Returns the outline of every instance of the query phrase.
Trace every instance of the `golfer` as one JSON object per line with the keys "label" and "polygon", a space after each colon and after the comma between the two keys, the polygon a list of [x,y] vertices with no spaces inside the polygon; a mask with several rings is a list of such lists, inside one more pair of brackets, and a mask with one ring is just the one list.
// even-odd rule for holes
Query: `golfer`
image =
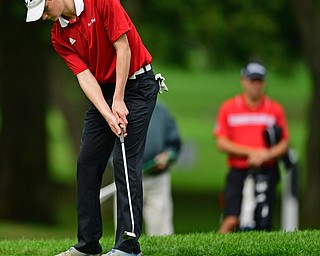
{"label": "golfer", "polygon": [[[25,0],[28,8],[26,22],[35,21],[39,19],[54,21],[51,33],[54,49],[60,55],[77,78],[81,88],[91,102],[90,106],[85,115],[80,151],[77,163],[77,187],[78,243],[59,255],[99,255],[103,252],[99,241],[102,236],[102,226],[99,193],[103,174],[109,157],[113,149],[114,174],[117,191],[117,228],[114,248],[105,255],[142,255],[138,240],[140,236],[142,227],[142,205],[143,199],[141,171],[146,137],[148,126],[156,101],[159,86],[156,81],[151,66],[152,57],[142,42],[138,32],[118,0]],[[131,219],[121,147],[118,137],[124,131],[131,198],[135,227],[131,226]],[[124,233],[131,230],[135,232],[133,237],[129,240],[122,237]]]}
{"label": "golfer", "polygon": [[[277,159],[287,152],[289,141],[288,129],[283,108],[279,103],[268,97],[264,93],[265,85],[266,69],[261,63],[253,61],[247,64],[241,71],[241,82],[243,89],[242,93],[223,102],[219,110],[213,134],[216,138],[216,142],[218,149],[227,154],[229,171],[224,195],[225,203],[225,208],[224,217],[219,230],[220,233],[227,233],[236,230],[239,224],[239,218],[241,210],[242,196],[242,192],[245,180],[249,174],[259,177],[263,177],[264,182],[259,190],[263,190],[263,197],[259,196],[259,200],[264,199],[265,203],[259,213],[259,217],[254,220],[256,224],[254,228],[260,230],[270,230],[272,223],[272,212],[275,199],[275,191],[279,176],[279,172],[277,163]],[[265,129],[276,125],[282,129],[282,136],[278,143],[271,146],[267,145],[264,136]]]}

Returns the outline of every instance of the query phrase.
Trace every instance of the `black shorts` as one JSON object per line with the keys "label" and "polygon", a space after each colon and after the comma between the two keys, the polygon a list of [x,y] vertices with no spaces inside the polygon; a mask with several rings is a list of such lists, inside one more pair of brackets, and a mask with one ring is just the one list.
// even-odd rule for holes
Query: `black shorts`
{"label": "black shorts", "polygon": [[[244,169],[239,170],[235,168],[231,168],[227,176],[227,180],[225,189],[224,194],[224,201],[225,205],[224,216],[238,216],[240,215],[242,199],[242,193],[244,182],[250,170]],[[279,180],[279,172],[278,167],[273,167],[275,168],[271,168],[260,170],[259,169],[259,173],[267,176],[268,182],[267,201],[270,207],[270,216],[272,216],[272,209],[275,201],[276,185]]]}

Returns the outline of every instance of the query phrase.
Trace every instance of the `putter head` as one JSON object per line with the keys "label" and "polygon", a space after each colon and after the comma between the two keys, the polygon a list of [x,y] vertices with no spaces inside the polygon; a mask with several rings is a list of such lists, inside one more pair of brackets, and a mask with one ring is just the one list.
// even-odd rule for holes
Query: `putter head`
{"label": "putter head", "polygon": [[129,240],[135,238],[136,238],[136,234],[132,232],[126,231],[124,231],[123,238],[125,240]]}

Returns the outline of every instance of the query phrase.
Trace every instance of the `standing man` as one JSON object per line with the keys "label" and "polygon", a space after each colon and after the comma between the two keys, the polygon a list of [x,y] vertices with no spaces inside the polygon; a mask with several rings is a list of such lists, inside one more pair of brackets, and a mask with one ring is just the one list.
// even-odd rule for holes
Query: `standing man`
{"label": "standing man", "polygon": [[[286,121],[285,113],[281,105],[264,94],[266,70],[264,66],[258,62],[249,62],[241,71],[241,82],[243,89],[243,93],[223,102],[219,110],[213,134],[216,138],[217,148],[221,151],[226,153],[228,157],[228,166],[230,170],[228,174],[224,197],[225,201],[225,206],[224,217],[219,230],[220,233],[227,233],[236,229],[239,224],[239,218],[241,210],[242,194],[244,182],[248,174],[259,177],[259,183],[263,177],[263,184],[257,188],[264,193],[258,199],[263,199],[265,203],[261,211],[263,221],[255,219],[256,224],[255,229],[264,230],[270,230],[272,223],[272,211],[275,199],[275,190],[279,177],[279,172],[277,163],[277,159],[287,152],[289,140],[288,129]],[[275,144],[270,146],[265,140],[264,135],[266,128],[276,126],[280,127],[282,131],[282,135],[279,141]]]}
{"label": "standing man", "polygon": [[[78,232],[78,243],[65,252],[58,255],[99,255],[103,252],[99,241],[102,236],[102,226],[99,196],[102,176],[111,153],[114,147],[114,174],[117,190],[117,205],[118,209],[116,239],[114,247],[107,255],[142,255],[138,240],[140,236],[142,227],[142,204],[143,200],[142,183],[142,164],[146,137],[149,121],[154,108],[159,88],[150,64],[153,59],[143,44],[135,27],[118,0],[25,0],[28,9],[26,22],[41,19],[55,21],[51,32],[52,43],[57,53],[61,56],[77,78],[81,88],[92,103],[85,115],[83,132],[80,151],[77,164],[77,181],[78,185],[77,196]],[[132,227],[122,154],[120,142],[118,138],[123,130],[125,137],[125,144],[134,221],[135,225]],[[135,230],[135,236],[128,240],[122,235],[129,230]]]}
{"label": "standing man", "polygon": [[181,146],[181,141],[178,129],[175,121],[164,104],[157,102],[150,123],[147,135],[146,146],[144,157],[143,172],[144,173],[143,180],[144,204],[143,213],[147,235],[155,235],[159,236],[166,235],[170,235],[174,233],[173,218],[173,203],[171,189],[171,180],[169,170],[170,167],[177,158],[179,154]]}

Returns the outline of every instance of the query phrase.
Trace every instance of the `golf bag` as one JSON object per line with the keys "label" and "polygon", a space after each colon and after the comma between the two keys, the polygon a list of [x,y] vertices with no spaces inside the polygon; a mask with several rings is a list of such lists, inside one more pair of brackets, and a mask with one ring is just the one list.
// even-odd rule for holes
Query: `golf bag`
{"label": "golf bag", "polygon": [[[286,171],[291,173],[291,182],[290,186],[291,188],[291,192],[294,197],[298,197],[298,173],[297,162],[297,158],[293,152],[293,150],[289,149],[288,153],[286,154],[280,159],[284,166]],[[271,126],[273,127],[269,127],[265,130],[264,137],[266,142],[268,146],[271,146],[279,142],[282,136],[282,131],[281,127],[275,126]]]}
{"label": "golf bag", "polygon": [[269,188],[269,176],[262,171],[256,169],[254,170],[249,170],[243,186],[242,199],[241,212],[239,218],[239,231],[260,230],[270,230],[271,226],[270,222],[271,218],[270,214],[271,214],[269,202],[267,200],[267,195]]}
{"label": "golf bag", "polygon": [[[240,218],[239,230],[271,230],[271,209],[267,199],[267,195],[269,188],[270,177],[261,170],[249,170],[244,183]],[[280,159],[284,165],[285,169],[291,174],[290,185],[291,190],[290,193],[292,197],[297,198],[298,194],[298,172],[295,158],[290,153],[286,154]],[[265,141],[268,146],[274,145],[280,141],[282,136],[282,131],[281,127],[275,126],[267,128],[263,134]]]}

